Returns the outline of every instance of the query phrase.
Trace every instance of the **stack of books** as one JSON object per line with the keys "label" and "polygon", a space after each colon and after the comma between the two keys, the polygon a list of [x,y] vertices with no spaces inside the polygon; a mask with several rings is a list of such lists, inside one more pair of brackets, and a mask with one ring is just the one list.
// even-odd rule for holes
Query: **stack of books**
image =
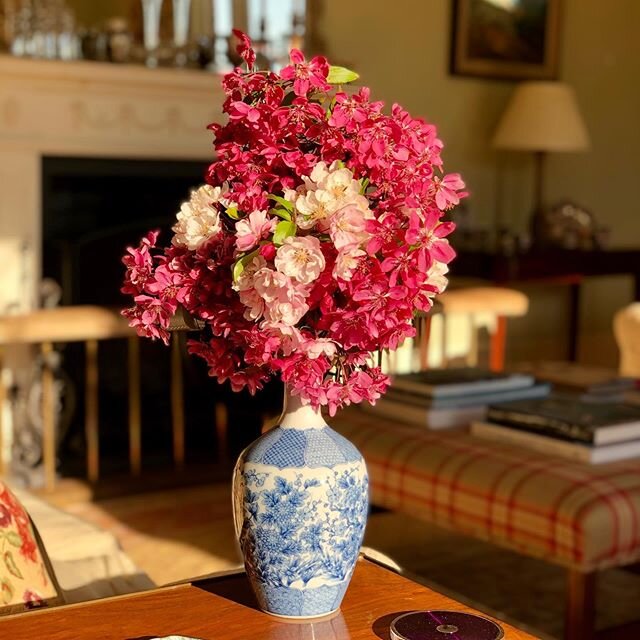
{"label": "stack of books", "polygon": [[489,407],[486,421],[474,422],[471,430],[473,435],[490,440],[518,445],[547,454],[592,464],[611,462],[640,456],[640,407],[614,403],[597,403],[585,402],[570,396],[555,395],[546,399],[519,401],[493,405]]}
{"label": "stack of books", "polygon": [[365,409],[375,414],[403,422],[432,429],[441,429],[469,425],[472,421],[484,419],[489,404],[524,398],[537,398],[547,396],[551,387],[546,383],[538,384],[533,376],[526,374],[497,373],[478,368],[435,369],[422,372],[395,376],[389,391],[372,406],[364,404]]}

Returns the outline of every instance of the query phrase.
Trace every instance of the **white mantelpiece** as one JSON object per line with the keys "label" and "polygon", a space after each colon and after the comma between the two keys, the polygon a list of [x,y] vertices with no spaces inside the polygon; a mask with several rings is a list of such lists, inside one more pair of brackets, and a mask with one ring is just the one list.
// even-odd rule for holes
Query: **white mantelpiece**
{"label": "white mantelpiece", "polygon": [[[33,250],[29,273],[40,275],[41,228],[41,160],[42,156],[67,156],[207,160],[212,159],[212,138],[205,126],[220,117],[223,97],[219,77],[204,72],[169,70],[88,62],[39,61],[0,56],[0,237],[16,237],[26,241]],[[30,306],[35,299],[37,275],[33,275],[25,293],[25,305]]]}

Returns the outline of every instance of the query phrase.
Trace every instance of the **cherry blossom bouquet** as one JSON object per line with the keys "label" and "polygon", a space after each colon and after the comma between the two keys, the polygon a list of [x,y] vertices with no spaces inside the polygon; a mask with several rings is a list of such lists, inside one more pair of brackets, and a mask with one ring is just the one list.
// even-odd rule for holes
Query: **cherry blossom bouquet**
{"label": "cherry blossom bouquet", "polygon": [[123,312],[141,335],[169,341],[169,321],[180,305],[205,327],[188,345],[189,352],[205,358],[211,375],[239,390],[246,387],[253,393],[271,378],[278,375],[305,404],[327,405],[332,416],[342,405],[377,400],[390,383],[373,354],[395,349],[406,339],[415,335],[414,315],[428,310],[447,284],[447,266],[455,254],[446,238],[455,227],[442,216],[466,195],[460,175],[443,173],[440,141],[433,125],[412,117],[395,103],[387,116],[381,102],[371,101],[369,88],[347,93],[339,87],[359,77],[347,68],[330,66],[323,56],[307,61],[299,50],[290,52],[291,63],[278,74],[254,70],[255,56],[247,36],[236,31],[246,69],[237,68],[223,78],[227,124],[212,124],[216,158],[207,171],[207,184],[194,191],[178,214],[170,247],[157,248],[158,231],[149,234],[122,259],[127,269],[123,292],[133,296],[135,306]]}

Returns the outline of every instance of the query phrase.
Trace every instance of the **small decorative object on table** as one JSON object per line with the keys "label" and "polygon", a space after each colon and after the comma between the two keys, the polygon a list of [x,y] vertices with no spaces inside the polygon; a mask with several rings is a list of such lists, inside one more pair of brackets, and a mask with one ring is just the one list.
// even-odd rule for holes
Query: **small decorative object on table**
{"label": "small decorative object on table", "polygon": [[532,219],[532,229],[536,245],[540,247],[552,247],[566,249],[591,250],[606,248],[608,229],[599,225],[593,213],[578,204],[568,201],[563,201],[534,215]]}
{"label": "small decorative object on table", "polygon": [[459,611],[432,610],[430,611],[418,611],[402,615],[393,620],[390,629],[390,640],[499,640],[505,637],[501,627],[494,622],[484,617]]}
{"label": "small decorative object on table", "polygon": [[124,292],[134,296],[135,306],[124,312],[140,334],[169,341],[169,321],[181,306],[204,325],[197,338],[188,342],[189,351],[206,359],[211,375],[239,390],[246,387],[253,392],[276,375],[287,385],[286,407],[279,427],[264,435],[242,454],[234,474],[235,517],[247,571],[261,607],[273,614],[294,618],[324,615],[338,609],[353,571],[364,531],[367,508],[367,474],[361,456],[352,445],[326,425],[319,410],[327,405],[330,416],[346,404],[376,401],[389,384],[373,354],[398,347],[406,337],[415,336],[414,313],[430,311],[434,297],[446,287],[447,265],[455,255],[446,238],[454,226],[441,217],[466,194],[459,174],[442,174],[441,148],[434,126],[413,118],[397,105],[385,116],[382,103],[370,101],[368,88],[351,95],[333,88],[359,77],[345,68],[331,67],[322,56],[306,62],[300,50],[291,51],[291,63],[278,74],[254,71],[255,55],[245,34],[236,32],[246,71],[237,68],[223,79],[228,124],[211,124],[217,158],[208,171],[208,184],[195,191],[179,213],[170,247],[156,249],[158,232],[152,232],[124,258],[127,270]]}

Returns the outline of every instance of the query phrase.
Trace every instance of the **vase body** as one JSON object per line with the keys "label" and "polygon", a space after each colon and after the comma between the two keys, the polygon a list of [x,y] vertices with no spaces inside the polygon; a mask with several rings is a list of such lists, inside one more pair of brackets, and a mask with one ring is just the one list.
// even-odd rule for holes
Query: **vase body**
{"label": "vase body", "polygon": [[320,414],[285,395],[285,410],[278,426],[261,436],[241,454],[234,471],[233,489],[235,526],[244,558],[247,574],[261,608],[271,614],[291,618],[306,618],[326,615],[338,609],[352,575],[363,538],[368,508],[368,477],[363,457],[350,442],[327,425]]}

